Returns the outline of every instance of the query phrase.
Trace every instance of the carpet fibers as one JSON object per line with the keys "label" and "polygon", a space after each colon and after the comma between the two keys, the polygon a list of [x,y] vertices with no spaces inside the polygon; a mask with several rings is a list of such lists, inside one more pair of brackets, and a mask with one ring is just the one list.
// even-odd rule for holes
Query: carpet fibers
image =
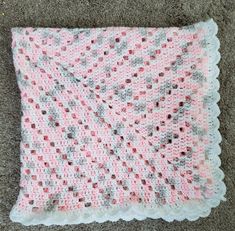
{"label": "carpet fibers", "polygon": [[[6,231],[29,230],[78,230],[83,231],[95,230],[99,231],[110,230],[141,230],[145,231],[156,230],[204,230],[231,230],[235,228],[235,182],[234,178],[235,174],[234,162],[235,144],[235,99],[234,95],[235,85],[234,71],[235,67],[235,0],[229,0],[159,0],[71,0],[0,0],[0,230]],[[220,129],[222,137],[221,169],[225,172],[225,183],[227,187],[226,202],[222,202],[218,207],[213,209],[209,216],[193,222],[185,221],[168,223],[160,219],[156,220],[148,219],[141,221],[134,220],[129,222],[120,221],[116,222],[94,223],[86,225],[68,225],[63,227],[57,226],[46,227],[41,225],[25,227],[9,220],[9,213],[16,200],[19,191],[20,167],[19,149],[20,139],[20,94],[16,82],[16,78],[12,61],[10,28],[19,26],[24,27],[28,26],[39,27],[93,27],[116,26],[144,26],[163,27],[187,25],[213,17],[219,28],[218,36],[221,44],[220,50],[221,60],[219,64],[220,72],[220,91],[221,99],[219,103],[221,111],[219,118],[221,124]]]}

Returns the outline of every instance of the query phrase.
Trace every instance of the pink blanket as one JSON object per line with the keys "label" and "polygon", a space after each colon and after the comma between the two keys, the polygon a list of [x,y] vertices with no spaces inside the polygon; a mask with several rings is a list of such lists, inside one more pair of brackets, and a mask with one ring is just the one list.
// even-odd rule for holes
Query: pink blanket
{"label": "pink blanket", "polygon": [[218,131],[219,123],[218,119],[219,109],[217,105],[219,84],[217,79],[219,72],[217,65],[220,58],[218,50],[219,42],[216,37],[217,27],[213,19],[189,26],[164,28],[113,27],[84,29],[48,28],[12,28],[12,47],[14,62],[22,103],[21,171],[20,190],[17,202],[11,211],[10,218],[25,225],[46,224],[70,224],[110,221],[151,218],[162,218],[168,221],[185,219],[192,220],[209,215],[211,208],[217,206],[224,197],[226,189],[223,181],[223,172],[219,169],[220,163],[219,159],[221,138]]}

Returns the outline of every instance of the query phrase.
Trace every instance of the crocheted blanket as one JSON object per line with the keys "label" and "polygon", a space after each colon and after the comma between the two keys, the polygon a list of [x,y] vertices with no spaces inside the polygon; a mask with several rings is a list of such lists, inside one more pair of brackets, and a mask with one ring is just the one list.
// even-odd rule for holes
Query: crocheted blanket
{"label": "crocheted blanket", "polygon": [[27,225],[44,224],[71,224],[109,221],[153,218],[162,218],[168,221],[188,219],[193,220],[210,215],[211,208],[217,206],[223,198],[226,190],[223,180],[224,174],[219,168],[220,140],[218,115],[220,111],[217,105],[219,84],[217,79],[219,72],[217,65],[220,59],[216,24],[212,19],[189,26],[165,28],[135,27],[78,28],[74,29],[58,28],[12,28],[12,49],[17,80],[21,94],[21,103],[22,107],[20,156],[21,166],[20,193],[10,215],[11,220]]}

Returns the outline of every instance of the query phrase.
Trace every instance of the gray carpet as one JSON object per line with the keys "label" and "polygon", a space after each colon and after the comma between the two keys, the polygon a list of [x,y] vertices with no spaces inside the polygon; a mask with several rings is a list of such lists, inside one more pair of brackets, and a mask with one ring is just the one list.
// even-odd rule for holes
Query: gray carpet
{"label": "gray carpet", "polygon": [[[81,230],[120,230],[192,230],[235,230],[235,192],[234,183],[235,171],[234,167],[235,141],[235,99],[234,95],[235,85],[235,18],[235,0],[178,0],[172,1],[168,0],[99,0],[85,0],[81,1],[69,0],[0,0],[0,224],[0,230]],[[15,77],[10,47],[11,43],[10,27],[19,26],[66,27],[90,27],[113,26],[151,26],[160,27],[186,25],[210,18],[214,18],[219,27],[218,36],[221,42],[220,52],[223,57],[219,65],[221,70],[220,79],[221,86],[220,90],[221,98],[220,103],[221,113],[219,117],[221,124],[220,130],[223,138],[221,145],[222,150],[221,159],[222,163],[221,167],[225,174],[225,183],[227,187],[226,202],[222,202],[217,208],[213,209],[209,217],[200,219],[194,222],[187,221],[168,223],[160,219],[156,220],[148,219],[144,221],[135,221],[127,222],[121,221],[114,223],[108,222],[101,224],[93,223],[88,225],[58,226],[46,227],[42,226],[26,227],[19,224],[10,222],[8,214],[17,197],[20,172],[19,163],[20,119],[20,96]]]}

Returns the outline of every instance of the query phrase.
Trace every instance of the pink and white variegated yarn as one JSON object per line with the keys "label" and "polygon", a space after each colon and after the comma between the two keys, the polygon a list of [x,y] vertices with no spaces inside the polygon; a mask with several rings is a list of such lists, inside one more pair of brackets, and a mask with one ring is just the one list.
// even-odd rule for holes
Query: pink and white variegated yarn
{"label": "pink and white variegated yarn", "polygon": [[217,26],[213,19],[189,26],[164,28],[113,27],[84,29],[48,28],[12,28],[12,49],[18,84],[21,92],[22,114],[21,125],[22,129],[21,152],[21,170],[20,191],[17,202],[10,214],[10,218],[25,225],[46,224],[71,224],[110,221],[151,218],[162,218],[168,221],[185,219],[192,220],[207,216],[212,208],[218,205],[221,200],[225,200],[224,196],[226,188],[223,182],[223,173],[219,168],[220,140],[218,115],[219,85],[218,79],[219,42],[216,36]]}

